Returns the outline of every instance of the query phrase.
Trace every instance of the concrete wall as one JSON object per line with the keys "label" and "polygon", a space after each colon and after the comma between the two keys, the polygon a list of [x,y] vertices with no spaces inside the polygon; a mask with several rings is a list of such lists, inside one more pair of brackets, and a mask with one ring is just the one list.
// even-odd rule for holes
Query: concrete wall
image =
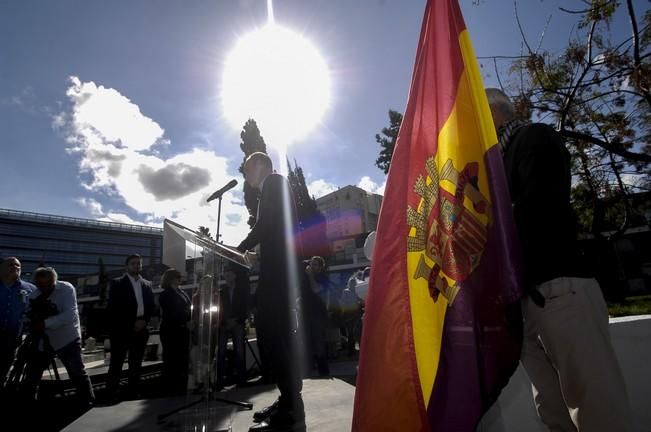
{"label": "concrete wall", "polygon": [[[610,319],[610,329],[613,343],[626,383],[633,412],[634,432],[651,432],[651,315],[629,317]],[[485,416],[477,432],[543,432],[547,430],[538,418],[531,393],[531,385],[525,372],[520,366],[503,392],[498,401]]]}

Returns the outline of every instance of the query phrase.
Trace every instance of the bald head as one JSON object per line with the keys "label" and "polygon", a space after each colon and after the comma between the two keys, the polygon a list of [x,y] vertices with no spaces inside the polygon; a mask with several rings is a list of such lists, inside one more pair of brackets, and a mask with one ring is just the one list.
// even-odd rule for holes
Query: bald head
{"label": "bald head", "polygon": [[501,90],[496,88],[486,88],[486,94],[491,111],[495,127],[497,129],[505,123],[515,118],[515,109],[513,104],[509,97]]}
{"label": "bald head", "polygon": [[260,152],[255,152],[246,159],[243,169],[246,182],[253,188],[260,189],[261,186],[264,180],[273,170],[272,162],[267,154]]}
{"label": "bald head", "polygon": [[21,272],[21,264],[19,260],[15,257],[5,257],[0,263],[0,278],[5,285],[10,285],[17,281],[20,276]]}

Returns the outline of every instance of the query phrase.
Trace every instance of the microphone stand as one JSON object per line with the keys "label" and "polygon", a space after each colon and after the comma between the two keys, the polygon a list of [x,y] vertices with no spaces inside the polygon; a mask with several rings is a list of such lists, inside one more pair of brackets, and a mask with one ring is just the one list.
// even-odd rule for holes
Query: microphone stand
{"label": "microphone stand", "polygon": [[219,243],[220,241],[220,224],[221,214],[222,200],[222,196],[219,196],[218,199],[219,200],[218,207],[218,217],[217,221],[216,238],[216,242]]}

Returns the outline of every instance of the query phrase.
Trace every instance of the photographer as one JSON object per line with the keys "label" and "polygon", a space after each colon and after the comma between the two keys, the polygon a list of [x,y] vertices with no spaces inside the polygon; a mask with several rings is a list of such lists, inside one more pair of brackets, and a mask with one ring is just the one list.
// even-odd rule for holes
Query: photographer
{"label": "photographer", "polygon": [[76,387],[78,400],[83,408],[90,407],[94,401],[94,396],[91,382],[83,363],[81,349],[81,336],[75,288],[68,282],[58,281],[56,271],[50,267],[42,267],[35,270],[34,275],[34,282],[37,288],[30,296],[30,303],[27,309],[26,314],[29,321],[27,328],[30,332],[28,339],[31,344],[28,357],[26,363],[24,389],[28,398],[32,399],[36,397],[38,387],[43,372],[51,362],[54,355],[58,357],[65,367],[70,378]]}

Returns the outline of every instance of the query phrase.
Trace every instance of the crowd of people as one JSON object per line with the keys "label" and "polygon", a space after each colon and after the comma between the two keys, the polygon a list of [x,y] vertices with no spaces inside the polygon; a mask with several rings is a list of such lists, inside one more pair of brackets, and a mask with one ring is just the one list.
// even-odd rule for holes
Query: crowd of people
{"label": "crowd of people", "polygon": [[[202,300],[200,287],[188,292],[181,288],[183,274],[172,268],[165,270],[160,281],[161,291],[156,301],[151,282],[142,277],[143,261],[139,254],[126,257],[124,275],[110,281],[106,311],[110,357],[104,397],[109,403],[142,397],[139,388],[143,359],[154,317],[160,317],[159,335],[162,348],[162,375],[160,391],[166,395],[181,395],[193,389],[199,391],[203,385],[210,385],[214,392],[229,384],[246,384],[249,377],[245,360],[247,324],[256,326],[261,383],[276,383],[284,396],[270,408],[257,412],[255,418],[257,429],[274,428],[278,423],[303,425],[304,417],[301,396],[301,379],[315,372],[320,376],[330,376],[328,361],[337,355],[339,344],[346,347],[350,355],[355,353],[357,336],[353,330],[361,323],[362,301],[355,294],[354,274],[344,290],[330,281],[324,257],[316,256],[306,261],[297,261],[297,290],[279,295],[267,286],[278,282],[265,277],[265,266],[261,266],[261,278],[255,296],[251,296],[249,270],[227,262],[221,271],[224,280],[212,291],[212,298]],[[55,357],[63,364],[74,387],[79,408],[85,411],[95,403],[95,393],[82,356],[82,329],[75,288],[71,283],[59,280],[55,268],[43,266],[32,272],[33,284],[21,279],[21,263],[17,257],[6,257],[0,264],[0,306],[3,310],[0,321],[0,373],[3,397],[19,397],[21,401],[36,401],[39,397],[39,385],[44,371],[51,367],[56,368]],[[193,370],[201,343],[210,351],[208,371]],[[215,307],[219,313],[212,317],[209,326],[198,324],[212,308],[204,309],[201,300]],[[127,387],[120,386],[125,359],[127,359]],[[227,362],[227,342],[232,339],[232,358]],[[338,335],[334,344],[327,334],[334,331]],[[291,275],[281,282],[289,287]],[[207,333],[201,341],[200,327]],[[241,249],[246,251],[246,239]]]}

